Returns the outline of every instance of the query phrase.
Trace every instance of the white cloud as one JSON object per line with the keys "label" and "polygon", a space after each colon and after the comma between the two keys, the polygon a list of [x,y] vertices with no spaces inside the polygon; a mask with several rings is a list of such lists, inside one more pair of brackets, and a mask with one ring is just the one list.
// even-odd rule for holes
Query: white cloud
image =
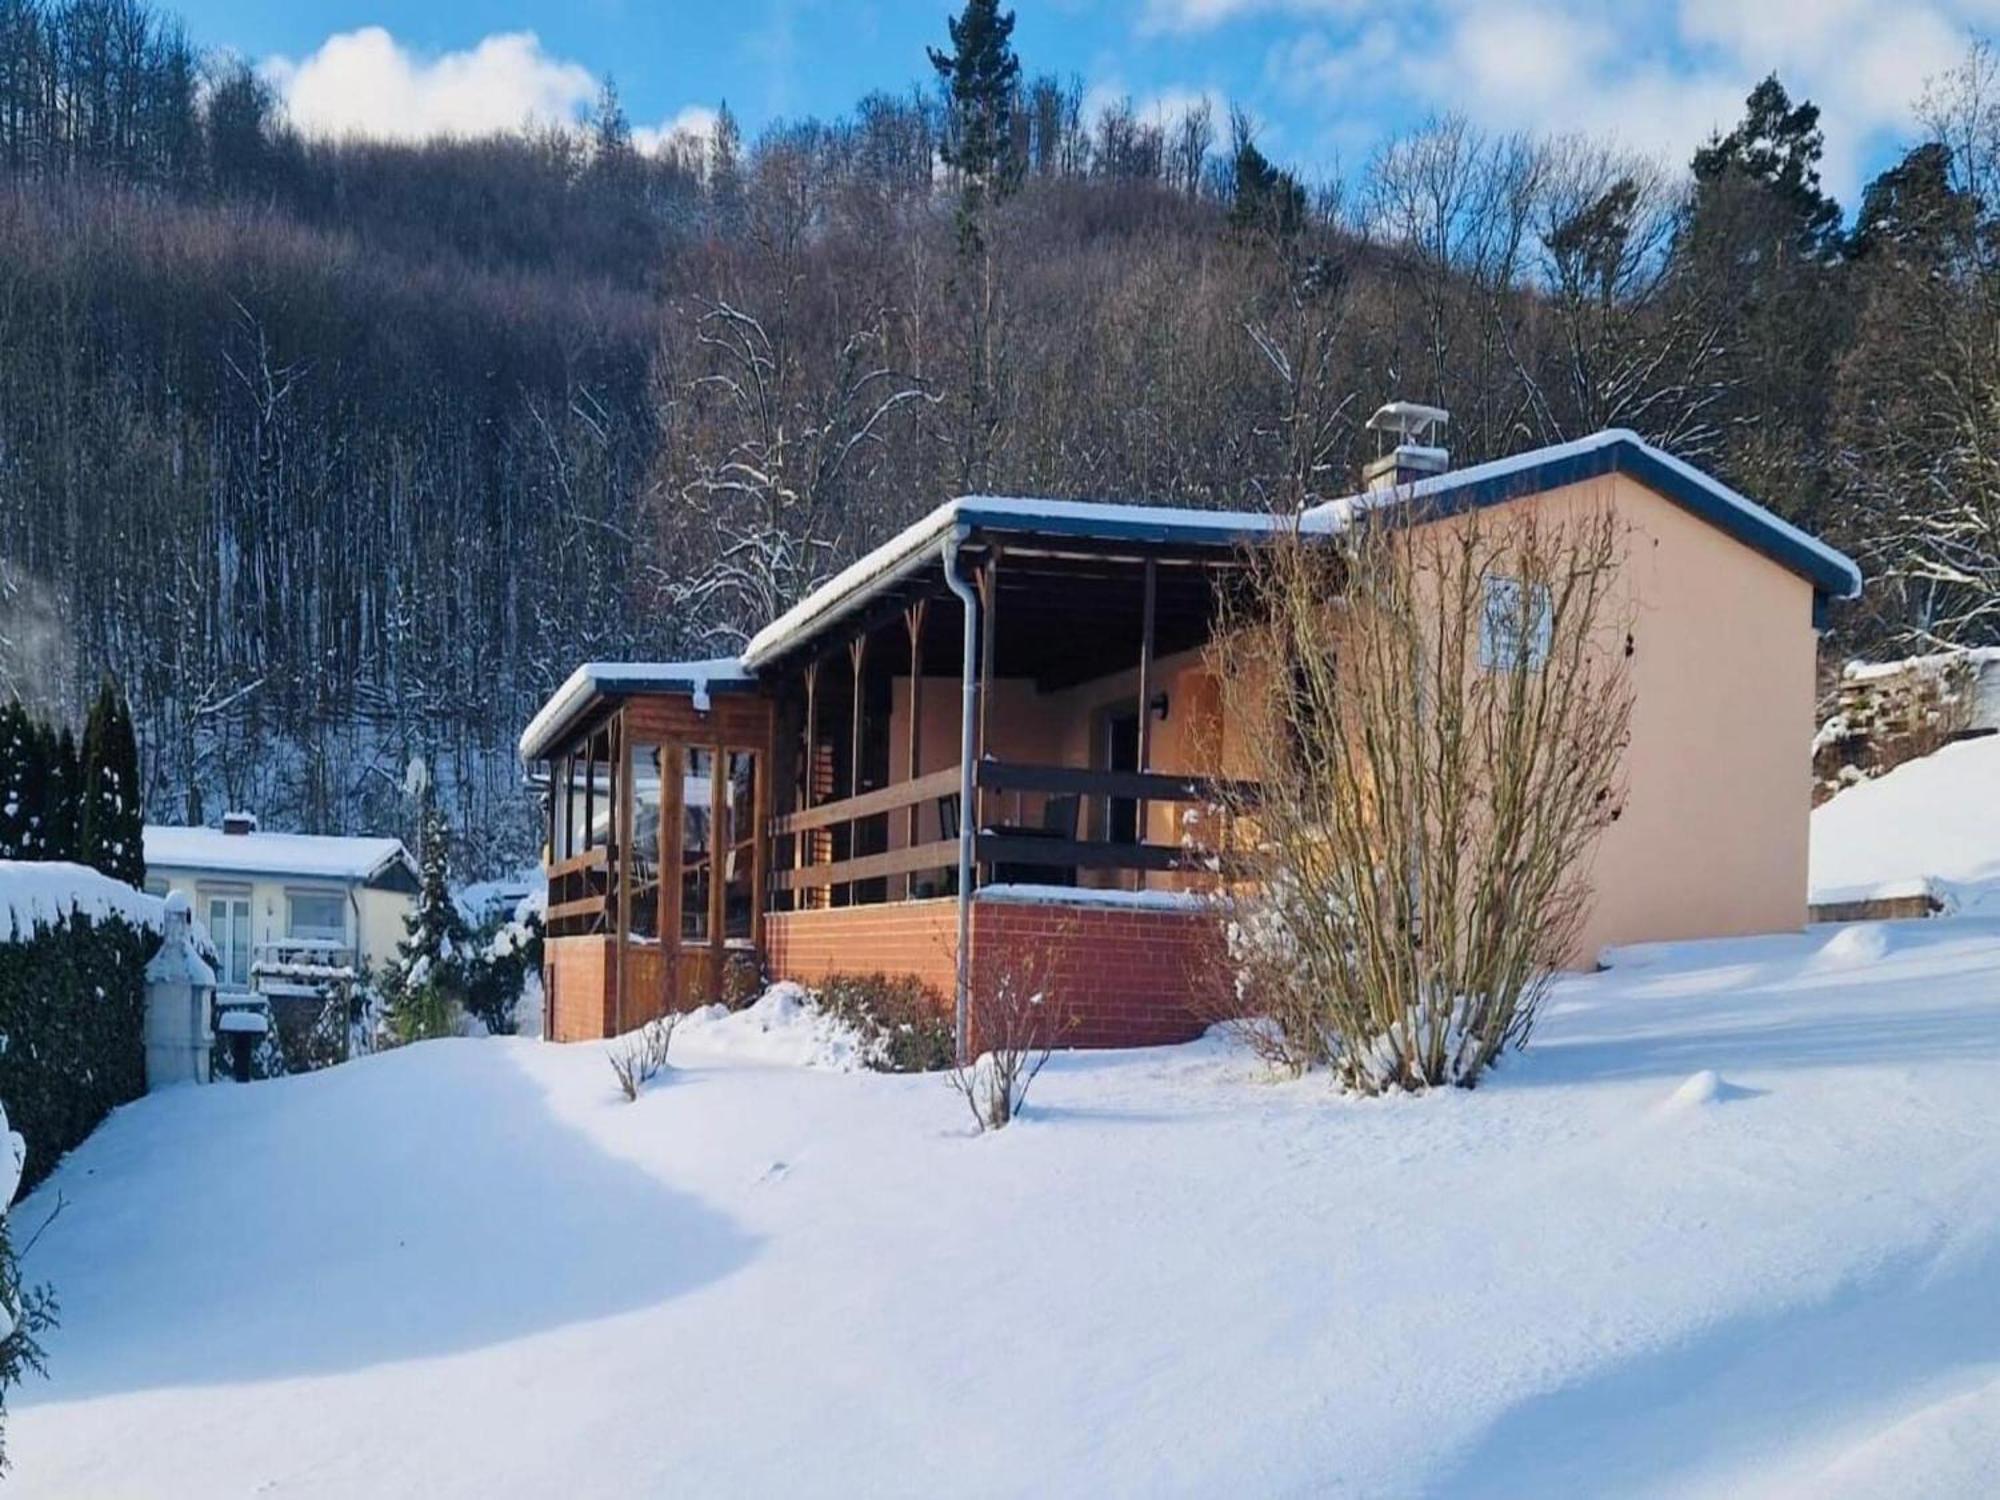
{"label": "white cloud", "polygon": [[656,126],[634,126],[633,133],[635,146],[642,152],[654,153],[678,136],[705,143],[712,139],[719,116],[717,110],[701,105],[689,105]]}
{"label": "white cloud", "polygon": [[[379,25],[332,35],[314,52],[300,60],[275,55],[259,67],[281,96],[293,123],[309,134],[414,140],[439,135],[475,136],[512,131],[526,125],[580,125],[600,92],[600,80],[582,64],[549,54],[532,31],[489,34],[469,49],[426,55],[404,45]],[[676,135],[709,138],[718,116],[712,108],[691,104],[658,124],[634,126],[633,141],[641,151],[655,151]]]}
{"label": "white cloud", "polygon": [[438,134],[479,135],[515,129],[526,123],[566,123],[578,120],[598,92],[598,79],[583,65],[549,55],[532,31],[490,35],[469,49],[426,57],[398,43],[386,29],[373,26],[331,36],[302,61],[274,56],[262,69],[281,95],[293,122],[308,133],[413,139]]}
{"label": "white cloud", "polygon": [[1708,135],[1740,118],[1744,96],[1759,79],[1776,70],[1795,99],[1809,98],[1821,107],[1827,187],[1850,204],[1859,191],[1862,163],[1915,130],[1915,104],[1927,80],[1960,61],[1986,0],[1679,0],[1676,6],[1565,0],[1148,0],[1142,27],[1199,31],[1256,15],[1267,28],[1282,14],[1297,23],[1267,54],[1266,77],[1328,129],[1358,117],[1407,116],[1411,109],[1462,112],[1481,126],[1546,133],[1589,132],[1682,164]]}

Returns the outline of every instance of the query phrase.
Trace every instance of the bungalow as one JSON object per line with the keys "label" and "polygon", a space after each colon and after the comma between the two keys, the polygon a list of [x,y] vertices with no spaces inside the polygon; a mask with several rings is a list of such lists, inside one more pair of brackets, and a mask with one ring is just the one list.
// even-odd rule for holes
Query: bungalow
{"label": "bungalow", "polygon": [[[1217,588],[1282,521],[1265,514],[969,495],[947,502],[837,575],[757,633],[737,660],[580,666],[526,728],[519,751],[548,772],[548,1034],[559,1040],[601,1036],[723,992],[738,963],[809,982],[836,972],[903,971],[952,993],[958,958],[998,945],[1040,944],[1077,1015],[1080,1045],[1122,1045],[1186,1039],[1214,1012],[1200,961],[1214,932],[1184,893],[1204,857],[1184,838],[1186,812],[1211,800],[1230,734],[1203,651],[1215,622]],[[1827,601],[1857,595],[1862,579],[1851,561],[1694,467],[1620,430],[1454,472],[1429,437],[1445,413],[1396,402],[1371,419],[1397,446],[1369,466],[1362,493],[1306,514],[1303,530],[1334,532],[1361,506],[1399,505],[1415,525],[1477,509],[1611,507],[1621,521],[1635,621],[1626,809],[1596,851],[1593,909],[1580,959],[1608,943],[1787,930],[1804,923],[1816,652]]]}
{"label": "bungalow", "polygon": [[344,837],[262,832],[250,813],[230,813],[219,828],[149,825],[143,830],[148,892],[159,895],[178,890],[187,896],[197,918],[205,923],[219,955],[216,980],[224,993],[249,991],[259,965],[340,968],[387,964],[404,934],[403,917],[412,909],[418,888],[416,868],[402,842],[394,837]]}

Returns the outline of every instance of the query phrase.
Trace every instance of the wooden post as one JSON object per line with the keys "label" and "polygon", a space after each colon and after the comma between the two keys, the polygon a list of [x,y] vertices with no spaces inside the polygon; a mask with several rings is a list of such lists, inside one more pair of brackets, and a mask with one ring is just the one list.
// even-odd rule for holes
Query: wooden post
{"label": "wooden post", "polygon": [[[800,807],[808,810],[814,805],[814,779],[816,763],[817,709],[816,687],[820,663],[816,659],[805,665],[806,695]],[[796,869],[810,865],[811,833],[800,832],[792,834],[794,863]],[[796,894],[793,899],[795,907],[817,906],[819,898],[815,889]]]}
{"label": "wooden post", "polygon": [[765,915],[770,879],[769,856],[769,829],[772,813],[772,760],[775,748],[776,731],[774,719],[769,728],[753,769],[753,865],[752,946],[760,956],[765,952]]}
{"label": "wooden post", "polygon": [[685,965],[682,950],[682,903],[684,848],[685,748],[677,742],[662,747],[662,948],[669,961],[668,985],[677,1005],[686,1005],[693,999],[684,989]]}
{"label": "wooden post", "polygon": [[[849,798],[859,796],[862,790],[861,769],[863,731],[864,677],[867,638],[865,634],[853,640],[849,646],[852,680]],[[855,817],[848,820],[848,858],[856,858],[860,852],[861,819]],[[849,881],[847,885],[847,905],[858,905],[858,882]]]}
{"label": "wooden post", "polygon": [[724,883],[725,855],[723,839],[727,789],[727,748],[719,743],[710,748],[712,760],[710,795],[710,817],[708,838],[710,867],[709,912],[710,965],[708,979],[710,1000],[721,999],[726,948],[724,936],[725,903]]}
{"label": "wooden post", "polygon": [[[994,665],[997,621],[998,571],[1002,552],[996,544],[979,577],[981,604],[981,636],[979,675],[978,734],[975,761],[975,778],[979,764],[989,755],[989,727]],[[961,817],[972,816],[975,839],[986,824],[984,809],[986,792],[975,779],[974,807],[961,810]],[[991,871],[982,864],[977,883],[984,884],[990,880]]]}
{"label": "wooden post", "polygon": [[[1156,608],[1156,561],[1148,556],[1143,565],[1143,602],[1138,684],[1139,712],[1136,753],[1137,767],[1142,774],[1151,770],[1151,707]],[[1135,803],[1135,831],[1139,843],[1148,842],[1148,805],[1142,797]],[[1135,889],[1145,889],[1148,873],[1142,868],[1135,872]]]}
{"label": "wooden post", "polygon": [[[910,683],[907,706],[908,719],[905,764],[906,781],[914,781],[920,773],[923,670],[921,655],[921,641],[928,601],[919,600],[906,608],[904,616],[910,656]],[[915,847],[919,840],[919,806],[913,802],[906,811],[906,847]],[[904,900],[912,899],[917,875],[913,870],[904,876]]]}
{"label": "wooden post", "polygon": [[625,710],[621,708],[611,722],[607,738],[611,764],[610,777],[612,858],[607,859],[608,878],[616,900],[614,987],[612,1035],[620,1034],[624,1031],[631,889],[630,834],[633,818],[630,775],[621,773],[625,741]]}

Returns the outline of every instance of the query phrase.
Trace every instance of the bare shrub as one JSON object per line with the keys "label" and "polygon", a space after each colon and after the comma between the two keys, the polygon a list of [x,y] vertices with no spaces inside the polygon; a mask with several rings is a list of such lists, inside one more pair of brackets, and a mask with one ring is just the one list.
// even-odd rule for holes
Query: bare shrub
{"label": "bare shrub", "polygon": [[821,1011],[856,1029],[865,1040],[864,1063],[872,1070],[890,1072],[923,1072],[951,1068],[955,1056],[951,1002],[915,976],[877,972],[865,975],[839,974],[829,975],[814,991],[814,999]]}
{"label": "bare shrub", "polygon": [[1258,552],[1245,591],[1224,603],[1225,628],[1210,651],[1242,767],[1261,789],[1234,810],[1247,881],[1235,891],[1228,933],[1242,1011],[1262,1018],[1245,1033],[1262,1055],[1296,1071],[1327,1065],[1345,1088],[1365,1094],[1473,1083],[1506,1046],[1525,1044],[1552,972],[1570,955],[1589,907],[1588,858],[1601,831],[1619,816],[1631,698],[1626,663],[1633,649],[1617,577],[1624,536],[1609,511],[1579,511],[1568,518],[1481,515],[1400,519],[1363,513],[1339,540],[1294,535]]}
{"label": "bare shrub", "polygon": [[609,1055],[609,1061],[620,1088],[628,1102],[635,1102],[642,1088],[667,1067],[671,1039],[679,1019],[677,1014],[669,1013],[648,1022],[640,1028],[617,1039]]}
{"label": "bare shrub", "polygon": [[1046,942],[1031,944],[989,944],[976,949],[970,969],[967,1001],[969,1037],[978,1054],[954,1063],[948,1082],[966,1101],[980,1130],[998,1130],[1011,1122],[1024,1106],[1030,1087],[1052,1054],[1074,1028],[1075,1016],[1053,991],[1051,954],[1061,951],[1069,934],[1061,932]]}

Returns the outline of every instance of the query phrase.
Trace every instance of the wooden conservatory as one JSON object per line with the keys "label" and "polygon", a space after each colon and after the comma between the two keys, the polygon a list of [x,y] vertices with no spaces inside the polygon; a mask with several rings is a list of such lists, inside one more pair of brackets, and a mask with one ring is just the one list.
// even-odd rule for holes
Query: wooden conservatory
{"label": "wooden conservatory", "polygon": [[1211,1019],[1213,925],[1196,897],[1214,878],[1213,805],[1224,746],[1215,686],[1203,662],[1220,578],[1242,566],[1241,544],[1271,527],[1266,516],[969,498],[949,503],[836,578],[753,638],[740,660],[582,666],[523,734],[523,757],[547,771],[548,997],[551,1036],[569,1040],[617,1033],[664,1011],[742,995],[765,977],[813,981],[838,972],[915,974],[949,1005],[960,982],[959,958],[1015,944],[1051,948],[1080,1045],[1185,1039]]}

